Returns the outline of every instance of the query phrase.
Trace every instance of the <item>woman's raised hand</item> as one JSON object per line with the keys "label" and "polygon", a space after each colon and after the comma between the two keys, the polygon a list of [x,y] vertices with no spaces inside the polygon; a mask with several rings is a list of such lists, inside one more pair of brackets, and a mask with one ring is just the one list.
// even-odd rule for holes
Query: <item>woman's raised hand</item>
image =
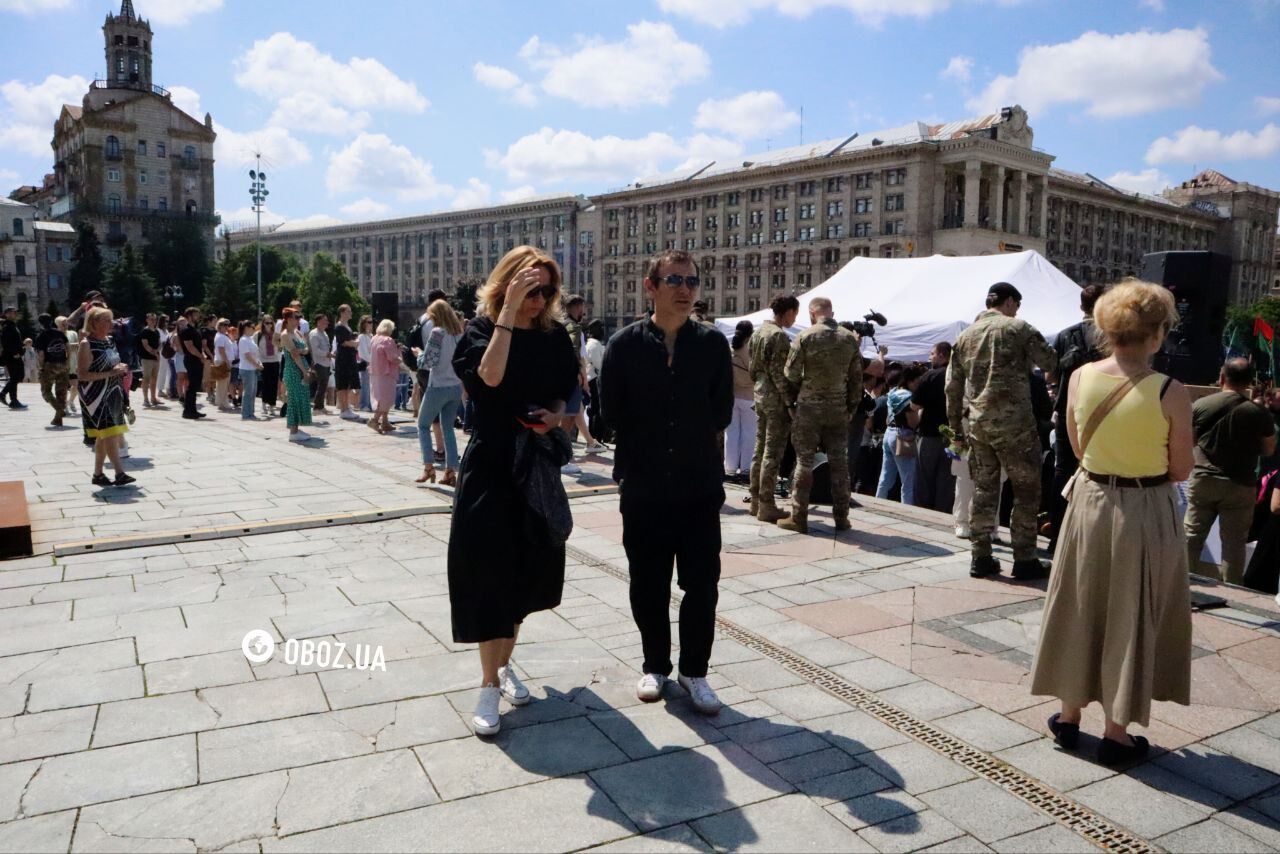
{"label": "woman's raised hand", "polygon": [[511,279],[506,288],[503,306],[500,312],[499,319],[507,325],[516,318],[525,298],[536,288],[540,286],[542,273],[538,267],[531,267],[520,271]]}

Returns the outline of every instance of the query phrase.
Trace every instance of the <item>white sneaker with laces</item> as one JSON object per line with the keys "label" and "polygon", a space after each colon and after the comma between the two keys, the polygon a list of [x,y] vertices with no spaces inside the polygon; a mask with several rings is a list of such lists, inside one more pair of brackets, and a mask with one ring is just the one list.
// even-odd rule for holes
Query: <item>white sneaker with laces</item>
{"label": "white sneaker with laces", "polygon": [[341,411],[339,416],[342,420],[355,421],[361,420],[359,416],[349,408]]}
{"label": "white sneaker with laces", "polygon": [[475,734],[479,736],[489,736],[498,733],[500,729],[500,707],[501,689],[495,686],[485,686],[480,689],[480,693],[472,720],[472,727]]}
{"label": "white sneaker with laces", "polygon": [[561,467],[562,474],[576,475],[581,473],[582,469],[578,466],[570,462]]}
{"label": "white sneaker with laces", "polygon": [[679,683],[689,694],[696,710],[705,715],[713,715],[718,713],[722,707],[722,703],[704,677],[689,677],[681,674],[677,677]]}
{"label": "white sneaker with laces", "polygon": [[644,702],[656,702],[662,698],[664,686],[667,680],[666,676],[659,674],[647,673],[642,676],[637,686],[637,698]]}
{"label": "white sneaker with laces", "polygon": [[608,450],[604,444],[597,442],[589,443],[585,448],[585,452],[589,454],[595,454],[602,453]]}
{"label": "white sneaker with laces", "polygon": [[513,670],[509,665],[499,669],[499,687],[502,695],[512,706],[523,706],[531,701],[531,694]]}
{"label": "white sneaker with laces", "polygon": [[969,525],[955,525],[955,537],[963,539],[971,539],[971,530]]}
{"label": "white sneaker with laces", "polygon": [[311,436],[302,431],[297,432],[289,435],[289,442],[302,443],[310,440]]}

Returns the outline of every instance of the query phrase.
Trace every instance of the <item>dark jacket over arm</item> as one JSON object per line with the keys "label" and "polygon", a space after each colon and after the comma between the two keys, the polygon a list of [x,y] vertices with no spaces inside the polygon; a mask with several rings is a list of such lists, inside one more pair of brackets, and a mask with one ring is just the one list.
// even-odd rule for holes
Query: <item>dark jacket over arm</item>
{"label": "dark jacket over arm", "polygon": [[731,355],[723,334],[690,320],[678,332],[671,366],[668,362],[662,331],[650,321],[640,321],[621,330],[608,343],[600,378],[603,415],[616,432],[614,480],[621,484],[624,500],[671,501],[709,497],[722,491],[722,470],[716,436],[731,422],[733,403]]}

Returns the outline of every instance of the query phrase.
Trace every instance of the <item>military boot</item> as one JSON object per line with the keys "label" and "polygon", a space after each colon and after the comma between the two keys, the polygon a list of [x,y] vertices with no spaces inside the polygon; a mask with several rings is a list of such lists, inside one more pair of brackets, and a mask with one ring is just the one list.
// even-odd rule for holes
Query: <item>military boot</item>
{"label": "military boot", "polygon": [[750,499],[749,508],[749,512],[752,517],[758,517],[760,506],[759,499],[753,495]]}
{"label": "military boot", "polygon": [[782,510],[774,503],[760,501],[757,516],[760,521],[767,523],[772,523],[785,518],[789,515],[786,511]]}
{"label": "military boot", "polygon": [[970,572],[970,576],[976,578],[980,578],[1000,573],[1000,565],[998,560],[992,555],[976,556],[972,557]]}
{"label": "military boot", "polygon": [[850,530],[852,526],[848,518],[844,517],[845,518],[836,518],[834,521],[834,526],[835,530],[840,531]]}
{"label": "military boot", "polygon": [[1015,560],[1011,572],[1013,578],[1019,580],[1031,580],[1047,578],[1050,574],[1051,566],[1049,562],[1033,558],[1022,560]]}
{"label": "military boot", "polygon": [[803,514],[798,514],[794,515],[785,515],[781,518],[777,520],[777,526],[782,529],[804,534],[808,534],[807,516]]}

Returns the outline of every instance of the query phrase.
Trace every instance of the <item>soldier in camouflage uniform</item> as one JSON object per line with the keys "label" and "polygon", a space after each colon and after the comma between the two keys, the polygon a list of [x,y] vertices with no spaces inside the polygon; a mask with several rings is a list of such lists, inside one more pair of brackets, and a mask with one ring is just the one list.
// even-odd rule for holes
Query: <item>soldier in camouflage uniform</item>
{"label": "soldier in camouflage uniform", "polygon": [[749,342],[750,372],[754,385],[754,406],[758,422],[750,476],[751,514],[763,521],[772,523],[788,515],[777,507],[775,499],[778,472],[791,430],[790,403],[795,391],[785,377],[785,366],[792,343],[785,330],[794,324],[799,310],[799,300],[793,296],[778,296],[770,303],[775,318],[766,321],[754,332]]}
{"label": "soldier in camouflage uniform", "polygon": [[796,464],[790,517],[778,521],[779,527],[807,534],[807,516],[815,452],[820,444],[827,452],[834,521],[837,530],[849,529],[850,483],[848,464],[849,425],[854,411],[861,405],[863,368],[858,335],[836,325],[830,300],[819,297],[809,302],[811,326],[798,336],[792,345],[785,369],[786,379],[799,388],[792,432],[792,442],[796,452]]}
{"label": "soldier in camouflage uniform", "polygon": [[[1057,367],[1057,356],[1040,333],[1026,322],[1016,318],[1022,295],[1012,285],[1002,282],[990,287],[985,310],[956,340],[947,376],[947,412],[950,426],[970,452],[970,467],[975,489],[972,508],[971,575],[977,578],[1000,572],[999,562],[992,556],[992,539],[996,526],[1003,466],[1012,485],[1015,501],[1010,525],[1014,558],[1012,576],[1021,579],[1045,577],[1050,566],[1036,558],[1037,516],[1040,499],[1041,447],[1032,406],[1029,376],[1036,365],[1051,374]],[[967,415],[970,434],[965,437],[962,422]]]}

